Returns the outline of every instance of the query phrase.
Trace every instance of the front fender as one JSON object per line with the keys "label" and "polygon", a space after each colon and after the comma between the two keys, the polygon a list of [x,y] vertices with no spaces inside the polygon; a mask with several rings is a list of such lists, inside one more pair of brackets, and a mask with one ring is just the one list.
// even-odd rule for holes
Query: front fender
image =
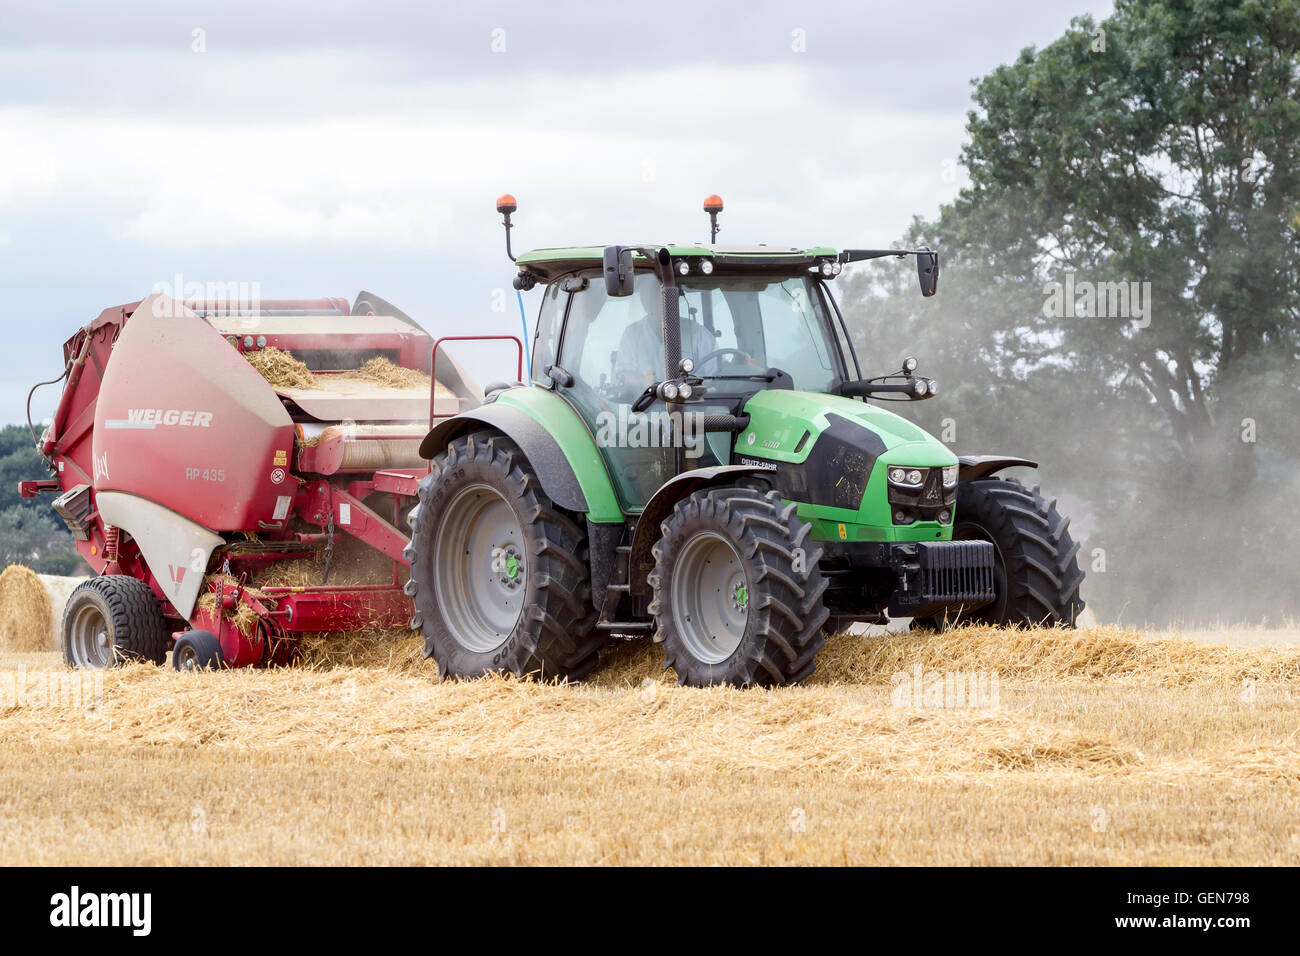
{"label": "front fender", "polygon": [[770,475],[772,469],[747,465],[720,465],[686,471],[665,482],[648,501],[635,525],[629,563],[629,584],[633,593],[647,593],[646,577],[653,566],[652,547],[660,535],[660,524],[672,511],[678,501],[703,487],[724,484],[744,475]]}
{"label": "front fender", "polygon": [[977,480],[988,476],[1008,467],[1025,467],[1038,468],[1038,462],[1022,458],[991,455],[979,455],[977,456],[958,456],[959,465],[958,480],[963,482]]}

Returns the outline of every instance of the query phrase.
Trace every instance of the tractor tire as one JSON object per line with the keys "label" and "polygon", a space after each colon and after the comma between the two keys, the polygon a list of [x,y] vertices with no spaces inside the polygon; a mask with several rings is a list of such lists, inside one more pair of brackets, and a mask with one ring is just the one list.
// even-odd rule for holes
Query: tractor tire
{"label": "tractor tire", "polygon": [[189,630],[177,639],[172,652],[173,668],[178,671],[215,670],[225,667],[225,662],[219,639],[212,632],[203,630]]}
{"label": "tractor tire", "polygon": [[995,545],[995,600],[987,606],[943,619],[916,620],[913,624],[938,630],[964,623],[1006,626],[1076,626],[1085,605],[1079,594],[1084,575],[1077,562],[1079,546],[1068,533],[1069,519],[1057,512],[1054,499],[1044,499],[1038,492],[1013,479],[987,478],[959,484],[953,540],[988,540]]}
{"label": "tractor tire", "polygon": [[160,665],[165,661],[169,634],[158,601],[150,587],[142,581],[125,575],[105,575],[86,581],[75,588],[67,600],[62,621],[62,644],[65,662],[74,668],[103,669],[133,660],[146,661]]}
{"label": "tractor tire", "polygon": [[413,536],[405,554],[412,568],[406,589],[413,599],[416,613],[411,627],[423,630],[426,657],[434,658],[441,676],[471,678],[493,673],[539,676],[544,679],[580,679],[596,666],[603,636],[593,630],[596,615],[591,600],[587,542],[584,530],[549,499],[527,458],[515,443],[499,433],[482,431],[457,438],[434,459],[431,472],[419,483],[419,502],[408,517]]}
{"label": "tractor tire", "polygon": [[796,683],[813,673],[816,655],[825,642],[822,630],[829,614],[822,599],[827,584],[818,567],[822,549],[808,540],[810,526],[798,518],[795,504],[782,505],[779,492],[732,486],[697,491],[680,500],[661,526],[662,536],[653,548],[655,567],[648,577],[654,595],[649,610],[655,619],[655,641],[663,643],[665,668],[673,667],[682,685],[777,686]]}

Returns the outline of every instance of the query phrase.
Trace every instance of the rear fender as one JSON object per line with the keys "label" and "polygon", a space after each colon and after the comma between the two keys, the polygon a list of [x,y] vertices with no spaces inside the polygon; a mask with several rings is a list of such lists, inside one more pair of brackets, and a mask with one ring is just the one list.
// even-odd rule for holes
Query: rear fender
{"label": "rear fender", "polygon": [[440,422],[431,429],[420,445],[420,457],[431,459],[441,452],[456,438],[485,426],[499,431],[518,445],[537,474],[543,489],[555,504],[570,511],[584,514],[589,511],[588,502],[574,470],[555,439],[542,424],[518,409],[496,404],[488,404]]}

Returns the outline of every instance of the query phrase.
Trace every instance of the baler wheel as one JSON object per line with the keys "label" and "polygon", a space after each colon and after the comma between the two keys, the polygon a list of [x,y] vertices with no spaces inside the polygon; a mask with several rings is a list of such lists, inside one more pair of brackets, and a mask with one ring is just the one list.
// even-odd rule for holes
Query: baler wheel
{"label": "baler wheel", "polygon": [[66,663],[75,668],[102,669],[133,660],[147,661],[161,665],[166,657],[168,634],[158,601],[150,587],[142,581],[125,575],[105,575],[86,581],[72,591],[65,608],[62,626],[62,643]]}
{"label": "baler wheel", "polygon": [[214,670],[224,667],[224,657],[219,640],[213,632],[202,630],[190,630],[177,639],[172,652],[172,661],[174,669],[181,671]]}
{"label": "baler wheel", "polygon": [[662,536],[653,549],[655,565],[648,579],[654,593],[649,609],[656,623],[655,640],[664,644],[664,667],[674,667],[680,683],[688,685],[777,686],[795,683],[813,673],[817,651],[825,644],[822,629],[829,615],[823,599],[827,583],[819,568],[821,549],[808,537],[812,528],[798,517],[796,504],[782,504],[779,492],[730,486],[698,490],[679,501],[662,526]]}
{"label": "baler wheel", "polygon": [[405,555],[412,566],[407,588],[417,611],[412,626],[423,630],[426,655],[434,658],[442,675],[475,678],[488,673],[535,674],[545,679],[581,679],[596,665],[603,637],[593,629],[596,615],[591,603],[586,531],[549,499],[529,461],[516,443],[498,433],[482,431],[454,439],[434,460],[431,472],[419,484],[419,503],[409,517],[413,537]]}

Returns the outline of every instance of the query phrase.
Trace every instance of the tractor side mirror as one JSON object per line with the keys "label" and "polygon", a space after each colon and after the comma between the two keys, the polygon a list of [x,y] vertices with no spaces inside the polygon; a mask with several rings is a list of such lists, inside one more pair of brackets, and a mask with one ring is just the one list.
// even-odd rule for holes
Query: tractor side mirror
{"label": "tractor side mirror", "polygon": [[611,297],[626,297],[633,294],[634,288],[633,253],[630,248],[619,246],[607,246],[603,253],[603,271],[607,295]]}
{"label": "tractor side mirror", "polygon": [[922,295],[926,297],[933,296],[936,292],[939,273],[938,258],[937,252],[926,250],[916,255],[917,261],[918,274]]}

